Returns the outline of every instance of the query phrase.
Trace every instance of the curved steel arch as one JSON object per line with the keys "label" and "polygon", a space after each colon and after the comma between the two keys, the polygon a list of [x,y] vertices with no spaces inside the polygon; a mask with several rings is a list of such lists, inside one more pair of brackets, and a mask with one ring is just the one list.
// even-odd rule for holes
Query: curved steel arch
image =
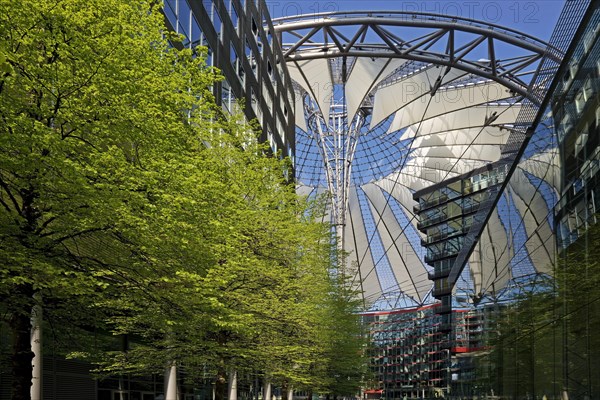
{"label": "curved steel arch", "polygon": [[[561,52],[552,46],[529,35],[493,24],[484,24],[470,19],[429,13],[387,12],[361,12],[357,11],[315,14],[277,19],[273,20],[275,33],[279,35],[283,48],[286,61],[297,61],[321,58],[350,57],[375,57],[398,58],[454,68],[498,82],[514,92],[527,98],[538,106],[541,100],[528,83],[519,78],[520,73],[545,56],[557,62],[560,62]],[[501,42],[529,52],[516,60],[501,60],[496,57],[495,42]],[[433,29],[431,33],[409,40],[403,40],[389,29],[394,27],[407,28],[422,28]],[[486,46],[488,59],[484,62],[465,58],[480,45]],[[457,44],[456,32],[473,34],[477,36],[465,44]],[[352,27],[354,30],[352,38],[338,31],[338,27]],[[374,33],[381,42],[365,41],[369,30]],[[445,41],[445,51],[437,51],[432,49],[433,44]],[[281,37],[285,33],[297,38],[295,42],[286,43]],[[319,34],[323,35],[323,41],[314,41]],[[303,34],[300,30],[310,30]]]}

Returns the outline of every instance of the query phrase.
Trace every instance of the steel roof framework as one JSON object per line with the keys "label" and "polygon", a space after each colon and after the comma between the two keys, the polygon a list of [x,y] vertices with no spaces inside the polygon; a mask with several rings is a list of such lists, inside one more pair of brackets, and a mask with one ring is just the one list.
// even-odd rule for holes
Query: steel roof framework
{"label": "steel roof framework", "polygon": [[[524,141],[528,120],[517,117],[525,103],[528,109],[537,108],[546,93],[534,84],[542,58],[560,63],[561,52],[531,36],[499,26],[462,18],[434,14],[385,11],[381,12],[349,12],[316,14],[273,20],[274,29],[284,47],[284,60],[297,88],[296,108],[298,135],[305,143],[306,152],[318,152],[313,161],[321,159],[322,182],[299,182],[306,193],[328,191],[331,199],[331,216],[342,246],[351,252],[358,267],[356,280],[368,303],[373,304],[388,293],[397,298],[386,303],[392,308],[398,305],[398,296],[406,296],[419,306],[428,300],[427,269],[420,256],[410,193],[456,175],[516,153]],[[352,169],[370,162],[378,165],[380,176],[382,164],[394,165],[384,176],[357,178]],[[374,137],[401,146],[376,154],[367,154]],[[376,255],[372,247],[383,247],[383,255]],[[366,197],[368,205],[351,205]]]}

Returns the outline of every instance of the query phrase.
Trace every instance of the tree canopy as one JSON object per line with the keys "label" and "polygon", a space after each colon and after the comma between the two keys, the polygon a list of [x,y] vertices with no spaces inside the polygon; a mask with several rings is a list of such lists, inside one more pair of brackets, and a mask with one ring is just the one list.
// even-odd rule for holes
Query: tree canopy
{"label": "tree canopy", "polygon": [[[359,329],[344,285],[329,274],[333,250],[329,227],[319,222],[323,209],[295,195],[294,184],[285,178],[292,167],[256,140],[256,132],[237,115],[224,117],[216,105],[210,89],[219,79],[217,71],[205,65],[202,48],[178,50],[170,44],[179,39],[165,29],[159,4],[153,1],[87,0],[0,0],[0,157],[0,309],[12,333],[13,400],[28,398],[31,378],[30,316],[32,307],[41,301],[47,326],[73,338],[63,352],[89,359],[107,373],[153,373],[174,361],[184,364],[189,372],[208,366],[217,376],[227,369],[255,371],[282,381],[328,391],[323,369],[314,366],[328,364],[327,374],[336,374],[334,358],[339,343],[355,343],[342,353],[357,360],[360,350]],[[101,332],[108,339],[93,346],[85,337],[88,331]],[[115,335],[129,338],[127,348],[115,348],[109,338]]]}

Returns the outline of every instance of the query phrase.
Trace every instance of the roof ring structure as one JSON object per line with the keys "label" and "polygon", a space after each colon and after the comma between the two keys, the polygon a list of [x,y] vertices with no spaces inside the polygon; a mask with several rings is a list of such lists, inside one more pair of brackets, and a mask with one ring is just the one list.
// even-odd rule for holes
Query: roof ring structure
{"label": "roof ring structure", "polygon": [[[545,94],[545,85],[539,83],[543,62],[561,63],[561,51],[527,34],[507,28],[470,19],[436,14],[388,11],[368,12],[355,11],[303,15],[273,20],[275,34],[282,45],[285,65],[294,83],[296,94],[296,167],[300,193],[328,192],[331,203],[330,213],[342,247],[348,251],[356,270],[356,287],[364,294],[365,306],[373,308],[394,308],[404,305],[421,305],[428,301],[431,285],[427,278],[430,267],[425,263],[421,240],[425,239],[417,230],[412,193],[477,168],[514,156],[524,141],[524,131],[530,124]],[[489,281],[490,276],[472,278],[473,282]]]}
{"label": "roof ring structure", "polygon": [[[350,57],[371,57],[398,58],[454,68],[499,82],[516,93],[529,98],[532,102],[537,103],[541,100],[528,91],[528,84],[519,77],[519,73],[546,55],[560,62],[560,51],[530,35],[497,25],[484,23],[472,19],[428,13],[390,11],[372,12],[355,11],[311,14],[275,19],[273,21],[275,32],[280,35],[286,32],[298,39],[294,42],[284,42],[284,56],[288,62],[321,58]],[[505,64],[498,59],[496,49],[498,41],[530,52],[517,61]],[[429,29],[426,34],[409,40],[403,39],[391,29],[399,27]],[[470,60],[466,57],[476,48],[482,44],[486,45],[488,58],[484,62]],[[475,37],[464,43],[457,42],[459,33],[473,34]],[[355,35],[347,36],[340,31],[340,27],[352,27]],[[443,51],[433,46],[440,42],[446,45]],[[372,42],[374,36],[367,33],[374,33],[379,42]]]}

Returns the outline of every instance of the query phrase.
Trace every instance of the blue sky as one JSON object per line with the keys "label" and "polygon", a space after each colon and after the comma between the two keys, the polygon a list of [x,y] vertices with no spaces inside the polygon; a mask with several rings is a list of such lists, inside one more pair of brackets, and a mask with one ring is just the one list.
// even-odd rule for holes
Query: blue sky
{"label": "blue sky", "polygon": [[543,40],[548,40],[555,26],[565,0],[508,0],[490,1],[480,0],[436,1],[424,0],[416,1],[378,0],[340,0],[336,1],[328,0],[266,0],[272,18],[302,14],[311,14],[330,11],[368,10],[372,11],[380,10],[415,11],[456,15],[490,23],[506,26],[529,34]]}

